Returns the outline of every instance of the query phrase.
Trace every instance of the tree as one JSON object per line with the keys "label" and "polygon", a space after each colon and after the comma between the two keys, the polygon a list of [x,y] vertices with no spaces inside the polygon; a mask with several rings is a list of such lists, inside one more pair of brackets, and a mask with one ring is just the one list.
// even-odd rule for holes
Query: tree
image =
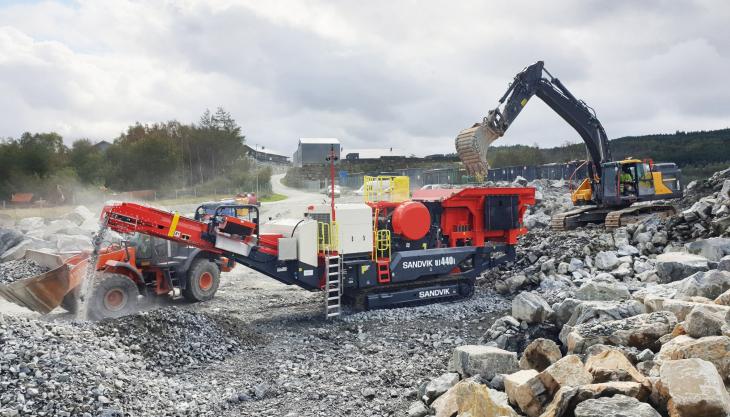
{"label": "tree", "polygon": [[82,183],[98,185],[104,183],[105,163],[104,157],[97,147],[94,146],[89,139],[81,139],[74,142],[69,153],[69,163]]}

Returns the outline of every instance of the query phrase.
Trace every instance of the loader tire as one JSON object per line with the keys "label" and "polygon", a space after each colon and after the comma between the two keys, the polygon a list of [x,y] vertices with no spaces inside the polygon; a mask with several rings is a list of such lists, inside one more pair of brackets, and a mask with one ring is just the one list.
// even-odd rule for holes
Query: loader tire
{"label": "loader tire", "polygon": [[220,276],[220,270],[216,264],[206,259],[199,259],[194,261],[189,270],[188,270],[186,286],[182,293],[185,299],[192,302],[206,301],[213,298],[219,286]]}
{"label": "loader tire", "polygon": [[63,299],[61,303],[61,307],[67,311],[72,314],[76,314],[78,311],[80,306],[80,302],[79,297],[80,289],[77,287],[66,294]]}
{"label": "loader tire", "polygon": [[131,314],[137,311],[139,292],[136,284],[128,277],[122,274],[108,273],[98,274],[91,296],[88,301],[87,312],[88,318],[94,320],[99,320],[107,318],[116,318]]}

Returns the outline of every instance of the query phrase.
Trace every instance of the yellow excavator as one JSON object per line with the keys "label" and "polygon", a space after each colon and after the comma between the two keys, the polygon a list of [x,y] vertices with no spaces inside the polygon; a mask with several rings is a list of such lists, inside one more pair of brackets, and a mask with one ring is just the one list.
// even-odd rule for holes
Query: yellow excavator
{"label": "yellow excavator", "polygon": [[479,178],[486,177],[488,167],[486,157],[488,146],[502,136],[531,98],[535,94],[577,131],[585,144],[588,157],[586,161],[588,176],[570,194],[576,209],[554,215],[551,220],[551,227],[555,230],[568,230],[591,223],[604,224],[608,228],[615,228],[638,220],[644,216],[655,213],[664,216],[672,215],[677,211],[671,204],[659,201],[682,198],[681,171],[675,163],[655,163],[649,159],[628,158],[616,161],[612,159],[607,136],[593,109],[583,101],[578,99],[556,78],[545,69],[543,61],[538,61],[517,74],[495,109],[490,111],[482,122],[460,132],[456,139],[456,149],[469,174]]}

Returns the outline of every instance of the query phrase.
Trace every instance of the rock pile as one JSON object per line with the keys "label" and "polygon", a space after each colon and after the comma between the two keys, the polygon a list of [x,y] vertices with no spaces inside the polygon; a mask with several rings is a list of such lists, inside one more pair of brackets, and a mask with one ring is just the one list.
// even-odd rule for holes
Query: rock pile
{"label": "rock pile", "polygon": [[114,337],[133,352],[137,352],[146,358],[153,368],[159,369],[169,374],[196,368],[206,363],[216,360],[221,360],[234,353],[240,352],[242,346],[256,343],[258,337],[238,321],[219,315],[184,310],[177,308],[165,308],[143,312],[113,320],[103,320],[95,327],[95,333],[101,337]]}
{"label": "rock pile", "polygon": [[12,261],[0,263],[0,284],[8,284],[24,278],[31,277],[48,271],[48,269],[29,259],[20,259]]}
{"label": "rock pile", "polygon": [[58,219],[46,219],[39,217],[32,217],[20,219],[17,223],[10,219],[5,219],[0,230],[0,262],[5,262],[22,258],[26,249],[33,249],[46,250],[52,252],[67,252],[91,249],[91,235],[98,231],[98,217],[84,206],[78,206]]}
{"label": "rock pile", "polygon": [[224,389],[197,385],[186,377],[176,377],[174,373],[187,371],[207,361],[222,359],[254,339],[245,328],[233,320],[175,309],[169,309],[151,314],[143,313],[121,319],[92,323],[78,323],[48,322],[0,314],[0,416],[37,415],[69,416],[114,415],[156,416],[161,415],[211,415],[228,404]]}
{"label": "rock pile", "polygon": [[[451,377],[443,401],[430,395],[411,405],[409,416],[444,415],[467,412],[480,405],[488,408],[484,416],[517,415],[521,413],[530,417],[591,416],[730,416],[730,396],[725,386],[730,380],[730,238],[726,238],[730,221],[730,168],[689,189],[684,211],[669,219],[650,217],[611,232],[591,227],[561,233],[534,228],[521,240],[516,263],[486,274],[482,285],[494,284],[498,292],[513,296],[511,314],[497,319],[485,334],[481,345],[458,346],[453,352],[449,371],[458,373],[460,382]],[[506,393],[509,410],[499,400]]]}
{"label": "rock pile", "polygon": [[668,222],[668,227],[676,239],[687,240],[703,237],[720,236],[730,236],[730,168],[713,174],[709,179],[690,183],[686,189],[687,196],[682,202],[687,208]]}

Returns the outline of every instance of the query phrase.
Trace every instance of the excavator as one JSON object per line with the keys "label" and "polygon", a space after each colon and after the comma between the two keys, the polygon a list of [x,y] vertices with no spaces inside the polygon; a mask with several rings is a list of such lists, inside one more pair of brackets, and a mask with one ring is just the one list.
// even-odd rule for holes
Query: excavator
{"label": "excavator", "polygon": [[535,95],[539,98],[575,129],[585,144],[587,153],[586,165],[588,174],[576,188],[571,190],[571,199],[576,209],[554,215],[551,220],[551,227],[555,230],[570,230],[590,223],[603,224],[610,229],[634,222],[647,215],[656,213],[662,216],[668,216],[675,213],[675,208],[670,204],[659,201],[682,198],[681,171],[675,163],[655,163],[650,159],[636,159],[631,157],[621,160],[613,160],[606,133],[594,110],[583,101],[575,97],[560,81],[547,71],[543,61],[538,61],[517,74],[495,109],[490,110],[482,122],[461,131],[455,141],[456,149],[469,174],[479,178],[485,178],[488,168],[486,157],[488,146],[503,135],[529,101]]}

